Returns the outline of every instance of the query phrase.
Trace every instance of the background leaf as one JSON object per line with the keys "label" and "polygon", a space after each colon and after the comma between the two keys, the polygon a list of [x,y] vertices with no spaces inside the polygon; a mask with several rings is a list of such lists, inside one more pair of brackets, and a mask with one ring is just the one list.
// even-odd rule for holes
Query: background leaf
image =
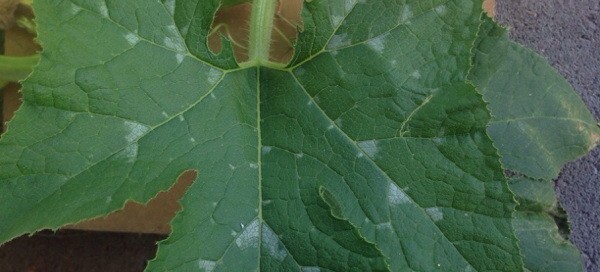
{"label": "background leaf", "polygon": [[[519,203],[513,224],[524,256],[525,268],[531,271],[583,271],[581,255],[577,249],[559,234],[559,230],[552,217],[557,215],[556,197],[550,179],[555,178],[563,164],[585,154],[594,147],[600,138],[600,131],[596,122],[579,97],[568,83],[537,54],[509,40],[506,30],[495,23],[489,17],[484,17],[474,56],[474,66],[469,77],[482,93],[489,105],[492,116],[488,131],[499,151],[506,169],[529,177],[514,178],[510,183]],[[541,181],[533,178],[544,178]]]}

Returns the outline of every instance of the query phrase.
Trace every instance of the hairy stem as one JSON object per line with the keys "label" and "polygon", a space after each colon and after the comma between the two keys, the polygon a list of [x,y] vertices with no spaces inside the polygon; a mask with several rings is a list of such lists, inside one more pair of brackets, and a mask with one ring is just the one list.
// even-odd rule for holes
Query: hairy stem
{"label": "hairy stem", "polygon": [[273,27],[276,4],[276,0],[254,0],[252,10],[250,22],[249,53],[249,61],[259,65],[262,63],[268,63],[269,61],[271,38]]}

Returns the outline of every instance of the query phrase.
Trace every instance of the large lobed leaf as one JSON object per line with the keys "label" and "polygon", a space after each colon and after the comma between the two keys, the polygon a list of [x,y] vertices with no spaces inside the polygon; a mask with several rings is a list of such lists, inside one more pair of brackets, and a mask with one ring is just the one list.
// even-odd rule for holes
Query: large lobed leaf
{"label": "large lobed leaf", "polygon": [[[500,41],[482,35],[477,43],[482,1],[467,0],[397,1],[388,0],[354,1],[313,0],[304,4],[304,25],[291,67],[279,70],[263,67],[237,68],[228,42],[218,56],[210,53],[205,41],[219,1],[166,0],[162,1],[36,1],[39,36],[44,48],[41,63],[24,85],[24,103],[0,143],[0,242],[44,228],[53,228],[117,210],[128,200],[146,202],[161,190],[166,190],[183,170],[197,169],[198,177],[181,201],[182,209],[172,223],[173,233],[160,244],[157,258],[149,264],[148,270],[262,271],[408,271],[480,271],[489,270],[518,271],[523,269],[513,217],[516,203],[505,179],[498,154],[486,132],[487,123],[500,115],[489,98],[491,117],[480,94],[468,80],[474,44],[481,53]],[[485,83],[501,74],[477,57],[474,63],[483,67],[479,75],[475,69],[470,78],[487,98],[502,85]],[[564,161],[577,155],[594,143],[576,138],[589,131],[584,127],[575,135],[575,148]],[[497,143],[506,138],[494,130],[492,122],[488,132]],[[578,101],[568,100],[567,104],[585,114]],[[505,145],[499,145],[501,155],[508,157]]]}

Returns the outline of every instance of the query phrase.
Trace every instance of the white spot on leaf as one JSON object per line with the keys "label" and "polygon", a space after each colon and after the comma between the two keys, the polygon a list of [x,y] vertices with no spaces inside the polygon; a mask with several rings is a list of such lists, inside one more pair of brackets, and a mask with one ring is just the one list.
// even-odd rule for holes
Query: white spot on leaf
{"label": "white spot on leaf", "polygon": [[181,64],[183,61],[185,57],[185,55],[180,53],[179,53],[175,55],[177,64]]}
{"label": "white spot on leaf", "polygon": [[378,53],[382,54],[385,48],[385,42],[387,35],[388,37],[389,32],[373,38],[367,41],[367,45],[373,50]]}
{"label": "white spot on leaf", "polygon": [[440,5],[435,8],[436,13],[440,14],[438,15],[442,15],[446,14],[447,8],[445,5]]}
{"label": "white spot on leaf", "polygon": [[222,71],[219,70],[211,67],[209,72],[208,75],[208,79],[207,79],[210,85],[214,85],[219,80],[222,75]]}
{"label": "white spot on leaf", "polygon": [[319,267],[314,267],[314,266],[312,267],[302,267],[302,272],[319,272],[321,271]]}
{"label": "white spot on leaf", "polygon": [[334,49],[347,46],[350,45],[351,41],[346,33],[342,33],[344,34],[338,34],[333,36],[329,42],[329,43],[327,46],[328,49]]}
{"label": "white spot on leaf", "polygon": [[200,271],[209,272],[215,271],[214,270],[216,266],[216,262],[207,260],[202,260],[201,258],[198,262],[198,264]]}
{"label": "white spot on leaf", "polygon": [[410,19],[411,19],[413,15],[409,5],[406,5],[405,3],[403,10],[403,11],[400,18],[400,23],[408,23]]}
{"label": "white spot on leaf", "polygon": [[431,217],[433,221],[438,221],[443,219],[443,215],[442,211],[439,208],[435,207],[431,207],[433,208],[429,208],[425,209],[426,213]]}
{"label": "white spot on leaf", "polygon": [[331,17],[332,25],[333,27],[337,27],[342,21],[344,18],[345,17],[341,16],[332,15]]}
{"label": "white spot on leaf", "polygon": [[259,167],[257,163],[249,163],[249,167],[253,169],[258,169],[258,167]]}
{"label": "white spot on leaf", "polygon": [[138,42],[139,44],[140,39],[136,34],[132,33],[129,33],[124,36],[129,45],[131,45],[132,46],[137,44]]}
{"label": "white spot on leaf", "polygon": [[264,155],[270,153],[272,151],[272,147],[270,146],[263,146],[261,152],[262,150],[262,154]]}
{"label": "white spot on leaf", "polygon": [[368,141],[357,142],[358,146],[370,157],[374,159],[379,151],[379,148],[377,142],[374,140],[366,140]]}
{"label": "white spot on leaf", "polygon": [[389,203],[392,205],[397,205],[410,203],[410,199],[408,197],[396,184],[392,183],[389,184],[387,198]]}
{"label": "white spot on leaf", "polygon": [[173,16],[175,12],[175,0],[165,0],[164,3],[164,5],[167,10],[171,16]]}
{"label": "white spot on leaf", "polygon": [[133,143],[126,147],[123,151],[123,153],[127,159],[128,162],[132,162],[137,158],[138,152],[138,145],[137,143]]}
{"label": "white spot on leaf", "polygon": [[259,223],[258,219],[254,219],[247,227],[245,227],[235,241],[237,246],[242,250],[252,247],[257,248],[259,241]]}
{"label": "white spot on leaf", "polygon": [[133,142],[137,140],[149,130],[150,129],[146,126],[139,123],[134,122],[130,121],[124,121],[124,124],[129,133],[125,136],[125,139],[129,142]]}
{"label": "white spot on leaf", "polygon": [[100,5],[98,6],[99,12],[103,17],[108,17],[108,9],[104,1],[95,1]]}
{"label": "white spot on leaf", "polygon": [[285,248],[281,245],[277,236],[269,227],[265,225],[262,229],[262,241],[263,245],[268,251],[269,255],[278,261],[283,261],[287,255]]}
{"label": "white spot on leaf", "polygon": [[417,70],[416,70],[411,74],[411,78],[412,77],[416,79],[422,78],[421,77],[421,75],[419,71]]}

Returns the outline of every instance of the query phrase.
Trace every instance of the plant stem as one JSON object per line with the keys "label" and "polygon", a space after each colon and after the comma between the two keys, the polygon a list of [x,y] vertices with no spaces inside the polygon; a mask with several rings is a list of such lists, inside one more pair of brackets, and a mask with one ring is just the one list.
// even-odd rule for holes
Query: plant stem
{"label": "plant stem", "polygon": [[252,10],[250,22],[249,47],[249,61],[258,65],[269,62],[271,35],[273,27],[276,4],[276,0],[254,0]]}

